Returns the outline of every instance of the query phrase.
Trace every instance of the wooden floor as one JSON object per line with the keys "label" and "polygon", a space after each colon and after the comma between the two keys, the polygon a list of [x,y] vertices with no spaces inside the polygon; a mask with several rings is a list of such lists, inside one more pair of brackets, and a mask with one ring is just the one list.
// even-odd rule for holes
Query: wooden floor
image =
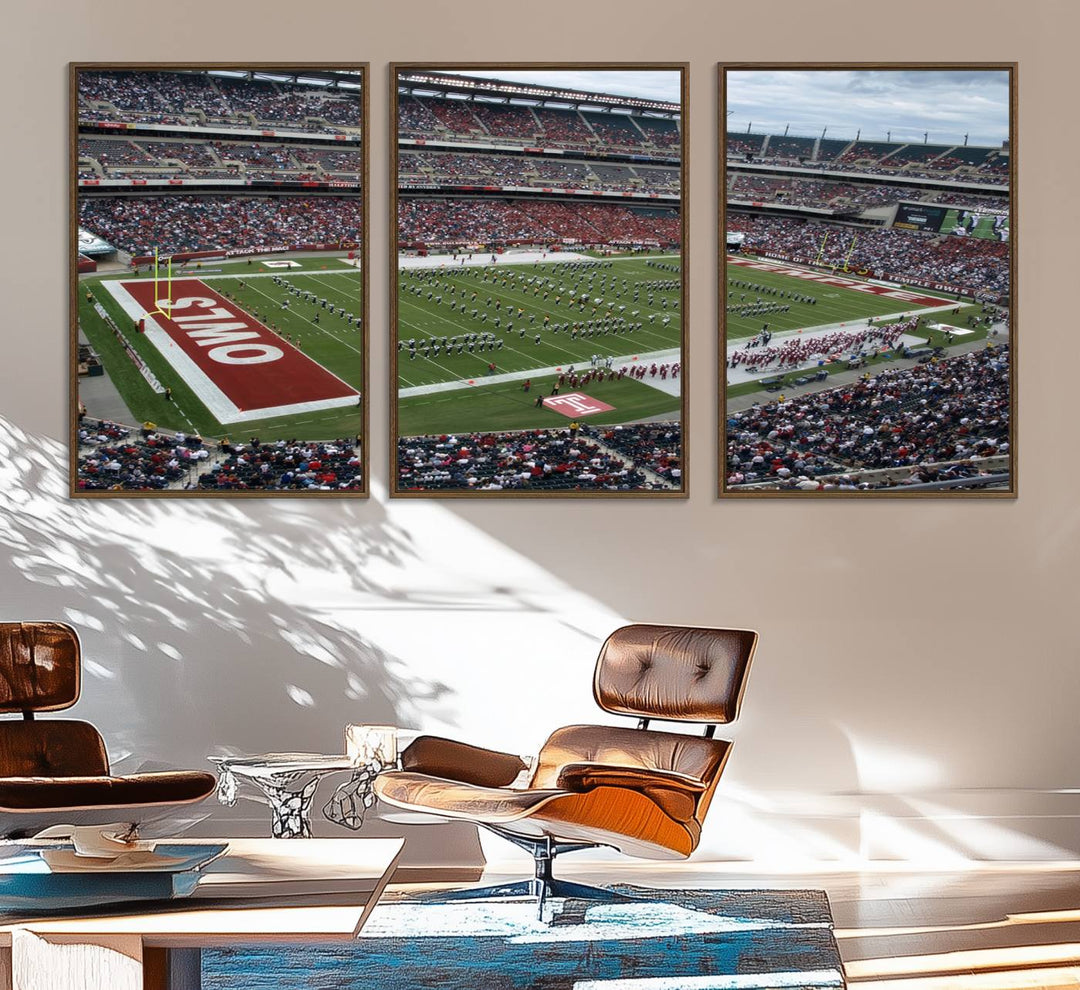
{"label": "wooden floor", "polygon": [[[1080,988],[1080,863],[1044,864],[974,864],[960,871],[916,871],[902,864],[883,864],[857,871],[779,873],[757,871],[745,864],[653,864],[620,862],[616,864],[576,863],[568,856],[559,860],[556,873],[569,880],[601,884],[614,879],[643,885],[742,888],[813,888],[826,890],[831,903],[836,934],[849,985],[862,990],[1016,990],[1034,988]],[[495,883],[507,877],[506,867],[492,866],[482,882]]]}

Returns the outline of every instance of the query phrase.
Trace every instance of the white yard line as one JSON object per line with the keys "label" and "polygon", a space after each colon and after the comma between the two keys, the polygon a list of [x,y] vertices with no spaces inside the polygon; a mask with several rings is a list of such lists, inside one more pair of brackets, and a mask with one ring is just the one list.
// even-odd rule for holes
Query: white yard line
{"label": "white yard line", "polygon": [[[317,330],[324,334],[332,340],[352,350],[357,354],[361,354],[360,349],[339,338],[330,331],[325,329],[319,324],[315,324],[308,320],[306,321],[312,329]],[[255,287],[251,287],[255,291],[269,300],[276,309],[281,309],[281,303],[262,291]]]}

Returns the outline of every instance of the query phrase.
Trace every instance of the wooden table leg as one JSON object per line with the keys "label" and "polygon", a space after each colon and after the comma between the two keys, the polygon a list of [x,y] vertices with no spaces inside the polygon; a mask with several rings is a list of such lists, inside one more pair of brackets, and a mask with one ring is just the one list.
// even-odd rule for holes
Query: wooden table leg
{"label": "wooden table leg", "polygon": [[141,938],[137,935],[93,936],[43,936],[24,929],[14,929],[12,933],[12,990],[55,990],[69,987],[81,990],[143,990],[143,952]]}

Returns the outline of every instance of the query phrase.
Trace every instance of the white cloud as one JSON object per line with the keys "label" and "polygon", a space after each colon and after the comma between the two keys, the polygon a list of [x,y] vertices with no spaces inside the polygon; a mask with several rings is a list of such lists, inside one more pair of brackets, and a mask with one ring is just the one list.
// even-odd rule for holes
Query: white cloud
{"label": "white cloud", "polygon": [[926,132],[930,143],[961,143],[966,133],[972,145],[998,145],[1009,136],[1008,74],[997,70],[782,70],[735,70],[727,73],[727,129],[743,133],[751,123],[754,132],[782,133],[787,126],[793,135],[817,136],[825,127],[831,137],[853,138],[860,129],[863,140],[885,140],[889,131],[893,140],[923,141]]}

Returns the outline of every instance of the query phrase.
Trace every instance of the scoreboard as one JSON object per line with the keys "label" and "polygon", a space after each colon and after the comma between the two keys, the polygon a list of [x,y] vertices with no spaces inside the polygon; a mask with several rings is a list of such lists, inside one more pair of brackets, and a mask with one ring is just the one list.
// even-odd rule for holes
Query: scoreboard
{"label": "scoreboard", "polygon": [[948,209],[940,206],[905,203],[899,203],[893,226],[903,229],[924,230],[935,232],[941,231]]}

